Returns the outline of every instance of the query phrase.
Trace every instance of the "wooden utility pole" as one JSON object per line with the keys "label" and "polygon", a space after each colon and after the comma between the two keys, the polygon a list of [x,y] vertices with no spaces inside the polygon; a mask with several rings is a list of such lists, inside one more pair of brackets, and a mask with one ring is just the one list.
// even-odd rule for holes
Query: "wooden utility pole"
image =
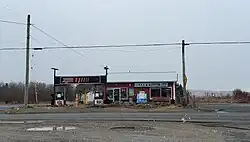
{"label": "wooden utility pole", "polygon": [[187,105],[188,101],[187,90],[186,88],[187,80],[185,68],[185,45],[189,45],[185,43],[185,40],[182,40],[182,67],[183,81],[183,95],[185,99],[184,105]]}
{"label": "wooden utility pole", "polygon": [[38,91],[37,82],[35,82],[35,104],[38,104]]}
{"label": "wooden utility pole", "polygon": [[25,83],[24,98],[24,106],[27,107],[28,105],[28,98],[29,82],[29,75],[30,69],[29,60],[30,60],[29,58],[30,54],[29,56],[30,52],[30,24],[31,26],[30,19],[30,15],[28,15],[27,18],[27,30],[26,45],[26,72]]}

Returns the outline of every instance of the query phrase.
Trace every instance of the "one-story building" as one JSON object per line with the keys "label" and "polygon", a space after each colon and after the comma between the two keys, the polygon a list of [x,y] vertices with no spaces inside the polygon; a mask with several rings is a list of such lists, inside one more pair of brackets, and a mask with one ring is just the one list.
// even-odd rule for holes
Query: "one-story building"
{"label": "one-story building", "polygon": [[[149,73],[145,74],[141,73],[142,74],[130,73],[126,73],[124,74],[109,74],[108,76],[107,89],[107,98],[109,102],[111,102],[136,101],[137,94],[142,93],[146,94],[148,102],[153,101],[168,101],[173,103],[175,100],[175,88],[177,81],[176,74],[173,76],[176,76],[171,78],[170,79],[169,74]],[[169,78],[169,80],[164,80],[164,74],[166,78]]]}
{"label": "one-story building", "polygon": [[[127,73],[112,73],[108,74],[107,79],[105,75],[89,76],[57,76],[55,79],[55,84],[56,86],[55,91],[61,94],[65,94],[63,99],[67,100],[68,96],[69,96],[66,90],[67,86],[71,84],[75,84],[79,85],[75,91],[76,94],[78,94],[79,101],[83,101],[87,94],[93,95],[94,94],[99,94],[95,97],[86,97],[89,98],[102,99],[110,103],[119,102],[117,103],[126,102],[135,102],[138,100],[138,96],[144,96],[144,100],[148,102],[153,101],[157,101],[174,102],[176,97],[175,96],[175,88],[177,81],[177,73],[172,74],[166,73]],[[90,92],[96,92],[91,94]]]}

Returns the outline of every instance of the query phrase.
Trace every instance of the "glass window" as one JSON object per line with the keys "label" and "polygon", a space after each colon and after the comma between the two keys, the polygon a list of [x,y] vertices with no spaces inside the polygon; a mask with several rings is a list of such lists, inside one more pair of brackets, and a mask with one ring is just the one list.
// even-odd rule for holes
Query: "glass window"
{"label": "glass window", "polygon": [[132,96],[130,97],[134,96],[134,89],[133,88],[129,88],[129,96]]}
{"label": "glass window", "polygon": [[107,93],[107,99],[109,100],[113,100],[113,89],[109,89]]}
{"label": "glass window", "polygon": [[156,97],[160,97],[160,88],[151,88],[151,98]]}
{"label": "glass window", "polygon": [[162,97],[171,97],[171,89],[169,88],[162,88]]}
{"label": "glass window", "polygon": [[127,99],[128,99],[128,95],[127,88],[121,88],[121,99],[124,99],[122,100]]}

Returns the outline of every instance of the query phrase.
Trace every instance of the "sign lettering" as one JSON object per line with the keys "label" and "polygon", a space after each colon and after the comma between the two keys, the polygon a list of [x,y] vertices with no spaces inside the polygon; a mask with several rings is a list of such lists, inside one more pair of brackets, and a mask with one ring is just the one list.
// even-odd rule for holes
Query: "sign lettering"
{"label": "sign lettering", "polygon": [[135,82],[134,87],[168,87],[168,83],[136,83]]}
{"label": "sign lettering", "polygon": [[106,76],[79,76],[81,77],[75,76],[56,76],[55,79],[55,84],[98,84],[105,83],[107,81]]}

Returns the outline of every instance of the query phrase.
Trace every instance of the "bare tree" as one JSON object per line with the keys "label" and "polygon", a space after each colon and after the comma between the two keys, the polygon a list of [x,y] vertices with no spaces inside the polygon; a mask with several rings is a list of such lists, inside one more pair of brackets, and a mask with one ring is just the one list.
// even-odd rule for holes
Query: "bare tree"
{"label": "bare tree", "polygon": [[[24,84],[20,82],[18,83],[12,82],[8,83],[0,82],[0,102],[11,103],[23,103],[24,85]],[[34,103],[35,99],[35,85],[37,86],[38,100],[41,102],[46,101],[50,101],[51,99],[51,91],[54,85],[48,84],[37,82],[39,83],[31,82],[29,86],[29,103]]]}

